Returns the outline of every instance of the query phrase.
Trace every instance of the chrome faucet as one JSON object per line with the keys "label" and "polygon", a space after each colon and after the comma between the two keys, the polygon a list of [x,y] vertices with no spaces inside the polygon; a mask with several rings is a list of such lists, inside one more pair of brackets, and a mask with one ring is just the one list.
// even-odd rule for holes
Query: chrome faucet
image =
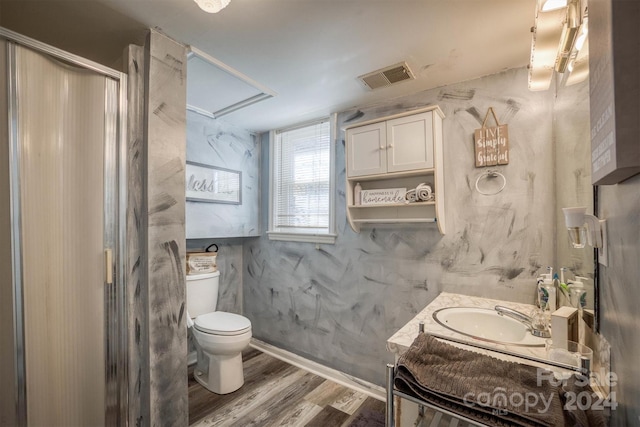
{"label": "chrome faucet", "polygon": [[534,322],[533,318],[516,310],[507,307],[496,305],[495,308],[496,312],[500,315],[509,317],[522,323],[527,327],[531,334],[537,337],[546,338],[550,338],[551,334],[546,323],[547,322]]}

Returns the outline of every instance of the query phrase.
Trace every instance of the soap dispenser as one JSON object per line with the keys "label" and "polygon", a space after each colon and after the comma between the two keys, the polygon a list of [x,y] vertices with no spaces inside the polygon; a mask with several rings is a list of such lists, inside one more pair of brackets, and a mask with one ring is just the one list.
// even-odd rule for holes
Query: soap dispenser
{"label": "soap dispenser", "polygon": [[539,276],[538,281],[538,286],[539,304],[541,309],[552,312],[557,309],[557,302],[556,289],[554,285],[553,274],[553,267],[547,267],[547,273]]}
{"label": "soap dispenser", "polygon": [[536,286],[537,296],[536,305],[543,310],[545,309],[548,301],[548,296],[545,291],[542,285],[544,281],[546,274],[542,274],[537,277],[537,288]]}
{"label": "soap dispenser", "polygon": [[576,280],[570,282],[568,286],[569,288],[570,297],[571,305],[579,310],[583,309],[586,305],[586,299],[587,295],[583,280],[587,280],[589,279],[580,276],[576,276]]}

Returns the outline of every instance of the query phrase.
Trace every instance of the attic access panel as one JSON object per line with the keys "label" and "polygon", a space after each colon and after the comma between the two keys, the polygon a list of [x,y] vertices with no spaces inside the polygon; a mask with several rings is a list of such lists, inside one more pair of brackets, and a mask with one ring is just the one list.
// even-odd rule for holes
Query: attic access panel
{"label": "attic access panel", "polygon": [[205,113],[216,118],[261,101],[276,96],[275,92],[256,82],[247,76],[232,68],[195,47],[190,47],[187,60],[187,104],[190,109]]}

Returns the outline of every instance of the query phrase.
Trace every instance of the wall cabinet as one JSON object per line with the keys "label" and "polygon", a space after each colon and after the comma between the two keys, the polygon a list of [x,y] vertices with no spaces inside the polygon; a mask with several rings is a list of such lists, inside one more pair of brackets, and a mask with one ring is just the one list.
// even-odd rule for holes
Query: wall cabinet
{"label": "wall cabinet", "polygon": [[[346,130],[347,214],[349,222],[354,231],[359,232],[361,225],[375,223],[436,222],[441,233],[445,234],[444,211],[444,196],[442,138],[442,122],[444,115],[438,106],[432,106],[427,108],[356,124],[349,126]],[[412,189],[423,182],[430,185],[435,195],[435,200],[418,202],[372,205],[358,205],[354,203],[354,188],[359,182],[363,190],[372,189],[401,188]]]}
{"label": "wall cabinet", "polygon": [[433,168],[434,164],[433,151],[433,111],[402,117],[352,128],[347,133],[347,174],[351,177],[363,176],[393,172],[399,172]]}

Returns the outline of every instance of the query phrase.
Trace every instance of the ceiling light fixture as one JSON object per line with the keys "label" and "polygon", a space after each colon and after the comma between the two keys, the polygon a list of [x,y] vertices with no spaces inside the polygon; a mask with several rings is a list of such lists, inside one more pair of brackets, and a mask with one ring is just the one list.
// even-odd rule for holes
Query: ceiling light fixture
{"label": "ceiling light fixture", "polygon": [[230,2],[230,0],[194,0],[203,11],[210,13],[218,13],[227,6]]}

